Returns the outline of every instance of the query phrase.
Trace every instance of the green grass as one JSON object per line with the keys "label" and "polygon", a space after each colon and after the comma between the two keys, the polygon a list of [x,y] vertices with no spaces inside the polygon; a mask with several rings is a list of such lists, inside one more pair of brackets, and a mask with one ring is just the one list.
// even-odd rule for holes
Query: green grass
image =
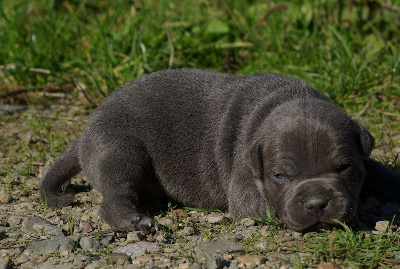
{"label": "green grass", "polygon": [[334,261],[349,268],[375,268],[382,265],[386,262],[391,262],[398,261],[400,245],[400,238],[399,234],[386,233],[374,234],[362,232],[353,232],[350,227],[343,224],[343,229],[336,229],[332,231],[326,231],[314,234],[314,242],[306,249],[320,262],[330,262]]}
{"label": "green grass", "polygon": [[[0,3],[0,41],[2,45],[0,52],[0,78],[4,80],[1,88],[36,87],[50,84],[57,85],[72,82],[82,82],[91,96],[102,96],[137,76],[170,67],[197,67],[242,74],[263,71],[270,71],[298,76],[310,82],[343,107],[361,110],[368,101],[386,111],[390,110],[398,117],[399,113],[390,102],[380,102],[384,96],[398,95],[395,101],[399,104],[398,93],[400,89],[399,65],[400,61],[400,19],[398,14],[382,7],[369,5],[360,0],[357,5],[349,1],[271,1],[257,0],[247,1],[175,0],[119,1],[89,0],[83,1],[5,0]],[[393,4],[400,4],[397,0]]]}

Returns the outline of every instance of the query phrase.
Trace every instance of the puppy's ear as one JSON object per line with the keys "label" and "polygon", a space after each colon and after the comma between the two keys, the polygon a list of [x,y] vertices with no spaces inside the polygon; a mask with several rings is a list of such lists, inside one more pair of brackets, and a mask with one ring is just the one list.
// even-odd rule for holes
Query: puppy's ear
{"label": "puppy's ear", "polygon": [[369,133],[369,131],[362,126],[360,124],[356,123],[358,132],[361,149],[362,155],[362,157],[366,158],[370,155],[375,143],[374,137]]}
{"label": "puppy's ear", "polygon": [[262,156],[262,151],[260,143],[256,142],[250,149],[247,153],[246,156],[246,162],[248,166],[254,177],[259,178],[257,179],[262,179],[263,174],[262,173],[263,169]]}

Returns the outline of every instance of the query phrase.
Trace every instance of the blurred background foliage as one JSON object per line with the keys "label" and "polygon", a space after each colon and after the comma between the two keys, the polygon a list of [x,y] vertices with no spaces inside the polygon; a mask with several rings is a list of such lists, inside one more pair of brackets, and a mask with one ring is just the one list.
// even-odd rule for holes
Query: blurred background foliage
{"label": "blurred background foliage", "polygon": [[146,73],[169,68],[188,67],[204,68],[238,74],[248,74],[258,72],[274,72],[296,76],[307,81],[326,94],[335,102],[346,109],[361,110],[369,102],[380,103],[382,111],[387,109],[399,118],[400,94],[399,64],[400,60],[400,0],[354,0],[350,1],[310,0],[280,1],[252,0],[144,0],[140,1],[116,0],[2,0],[0,4],[0,92],[8,92],[22,88],[32,90],[48,86],[74,85],[74,89],[81,90],[96,103],[104,96],[135,77]]}

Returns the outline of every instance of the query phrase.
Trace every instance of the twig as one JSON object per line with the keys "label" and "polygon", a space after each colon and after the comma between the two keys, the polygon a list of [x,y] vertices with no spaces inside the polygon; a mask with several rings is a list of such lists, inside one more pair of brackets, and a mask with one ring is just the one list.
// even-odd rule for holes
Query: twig
{"label": "twig", "polygon": [[76,119],[69,117],[58,117],[54,116],[40,115],[41,116],[37,116],[41,118],[52,119],[56,119],[68,121],[76,121]]}
{"label": "twig", "polygon": [[68,88],[65,83],[65,85],[57,86],[48,86],[50,85],[45,86],[31,87],[20,88],[16,90],[0,94],[0,99],[2,98],[6,98],[12,96],[35,91],[43,91],[43,93],[55,92],[67,92],[62,88]]}
{"label": "twig", "polygon": [[358,117],[361,117],[366,111],[370,106],[371,102],[372,101],[368,101],[361,111],[358,113]]}
{"label": "twig", "polygon": [[0,99],[2,98],[6,98],[14,95],[18,95],[23,93],[27,93],[29,90],[25,88],[24,89],[14,90],[16,91],[7,92],[3,94],[0,94]]}
{"label": "twig", "polygon": [[168,27],[166,30],[167,37],[169,42],[170,50],[169,67],[170,69],[173,65],[174,59],[174,49],[172,36],[172,32]]}
{"label": "twig", "polygon": [[73,80],[74,83],[76,87],[80,90],[81,90],[85,97],[88,101],[90,103],[95,106],[97,106],[97,104],[90,99],[86,91],[82,86],[81,83],[80,83],[75,80]]}

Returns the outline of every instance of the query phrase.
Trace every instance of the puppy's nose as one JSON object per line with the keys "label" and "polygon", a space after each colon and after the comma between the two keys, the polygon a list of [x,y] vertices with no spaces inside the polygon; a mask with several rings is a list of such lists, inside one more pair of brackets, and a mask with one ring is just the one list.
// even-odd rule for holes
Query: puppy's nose
{"label": "puppy's nose", "polygon": [[319,198],[309,198],[304,204],[304,206],[311,215],[316,217],[320,217],[323,213],[324,210],[328,204],[328,200],[327,199]]}

